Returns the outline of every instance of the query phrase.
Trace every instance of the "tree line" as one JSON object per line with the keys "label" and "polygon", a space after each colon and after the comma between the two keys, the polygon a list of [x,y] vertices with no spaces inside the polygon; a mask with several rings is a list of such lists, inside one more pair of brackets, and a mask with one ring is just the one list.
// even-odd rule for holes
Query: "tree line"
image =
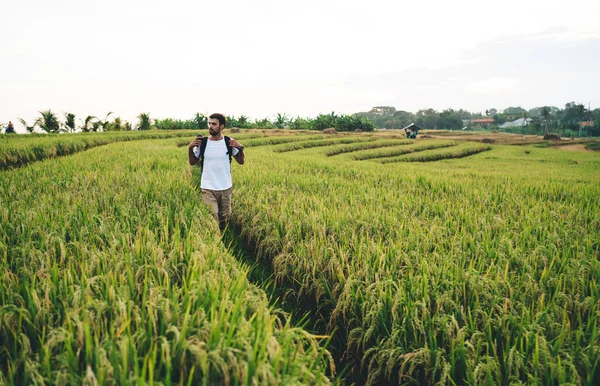
{"label": "tree line", "polygon": [[[357,114],[347,115],[332,112],[328,114],[319,114],[316,118],[291,117],[284,113],[278,113],[273,119],[265,118],[252,120],[248,117],[244,115],[237,116],[226,116],[228,128],[235,128],[248,129],[252,128],[269,129],[314,130],[323,130],[329,128],[334,128],[338,131],[374,131],[376,127],[374,123],[369,119],[363,116]],[[197,113],[195,118],[191,120],[163,119],[155,119],[154,124],[157,129],[166,130],[206,128],[208,117]]]}
{"label": "tree line", "polygon": [[138,115],[138,119],[137,126],[133,126],[130,122],[124,120],[119,117],[113,117],[111,121],[112,112],[107,113],[102,119],[95,116],[89,115],[79,120],[79,124],[76,123],[76,116],[72,113],[64,113],[64,120],[60,120],[57,114],[49,110],[39,111],[39,116],[30,124],[22,118],[18,118],[19,121],[30,134],[39,131],[48,133],[89,132],[112,131],[151,130],[151,119],[149,113],[142,113]]}
{"label": "tree line", "polygon": [[[521,107],[509,107],[501,111],[494,108],[487,109],[484,113],[476,113],[461,109],[447,109],[440,111],[431,108],[419,110],[415,113],[397,109],[391,106],[375,106],[370,111],[347,115],[334,113],[320,114],[314,118],[292,117],[284,113],[278,113],[273,118],[251,119],[247,115],[227,116],[227,128],[243,128],[310,130],[323,130],[327,128],[334,128],[338,131],[373,131],[377,128],[398,129],[405,127],[412,123],[424,129],[445,130],[459,130],[463,129],[492,130],[522,134],[538,134],[555,133],[565,136],[600,136],[600,108],[592,110],[574,102],[568,102],[563,109],[553,106],[543,106],[527,110]],[[198,130],[206,129],[208,122],[208,116],[197,112],[192,119],[178,119],[174,118],[152,119],[149,113],[140,113],[135,124],[114,116],[111,111],[102,118],[89,115],[80,119],[77,125],[75,113],[65,113],[63,119],[50,110],[39,111],[39,116],[31,125],[23,119],[18,119],[28,132],[42,131],[47,133],[145,130],[177,130],[181,129]],[[503,128],[502,124],[513,121],[522,117],[527,125]],[[489,121],[484,124],[476,123],[472,121],[485,118]]]}
{"label": "tree line", "polygon": [[[513,133],[526,134],[544,134],[552,132],[566,136],[600,136],[600,107],[592,110],[574,102],[568,102],[563,109],[553,106],[547,106],[537,107],[527,110],[521,107],[509,107],[501,111],[494,108],[487,109],[484,113],[476,113],[461,109],[457,110],[447,109],[440,111],[433,109],[422,109],[414,113],[397,109],[391,106],[375,106],[370,111],[357,114],[369,119],[379,128],[397,129],[405,127],[412,123],[424,129],[451,130],[460,130],[464,128],[482,130],[496,130]],[[522,117],[527,124],[523,126],[504,128],[499,127],[504,123],[513,121]],[[478,125],[471,121],[485,118],[493,120],[490,124]]]}
{"label": "tree line", "polygon": [[[44,132],[48,133],[77,132],[123,131],[140,130],[179,130],[183,129],[194,130],[203,130],[207,128],[208,122],[208,116],[197,112],[193,118],[184,120],[171,118],[159,119],[152,119],[149,113],[142,113],[137,116],[137,121],[135,125],[118,117],[111,117],[114,112],[110,112],[102,118],[90,115],[80,119],[78,125],[74,113],[64,113],[64,119],[60,119],[58,115],[50,110],[39,111],[39,117],[34,120],[31,125],[22,118],[17,118],[28,132]],[[327,128],[334,128],[338,131],[375,131],[375,125],[371,120],[358,114],[346,115],[332,112],[328,114],[320,114],[314,118],[291,117],[284,113],[279,113],[272,119],[266,118],[252,120],[245,115],[235,116],[227,116],[227,128],[242,128],[316,130],[323,130]]]}

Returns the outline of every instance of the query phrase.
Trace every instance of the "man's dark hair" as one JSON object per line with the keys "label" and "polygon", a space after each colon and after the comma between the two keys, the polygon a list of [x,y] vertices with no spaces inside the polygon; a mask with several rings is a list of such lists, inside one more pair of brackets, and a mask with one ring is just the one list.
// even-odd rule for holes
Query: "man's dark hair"
{"label": "man's dark hair", "polygon": [[226,124],[226,117],[222,114],[218,113],[214,113],[209,116],[210,119],[217,119],[219,122],[219,124],[225,126]]}

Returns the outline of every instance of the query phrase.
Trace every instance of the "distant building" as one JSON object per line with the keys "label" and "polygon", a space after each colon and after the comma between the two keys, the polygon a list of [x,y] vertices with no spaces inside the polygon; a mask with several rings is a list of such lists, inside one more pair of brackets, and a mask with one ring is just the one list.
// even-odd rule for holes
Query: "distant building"
{"label": "distant building", "polygon": [[470,123],[476,126],[481,127],[487,126],[495,123],[495,120],[492,118],[483,118],[479,119],[474,119],[470,121]]}
{"label": "distant building", "polygon": [[529,123],[533,120],[530,118],[520,118],[510,122],[507,122],[499,126],[500,129],[510,128],[517,127],[524,127],[529,125]]}
{"label": "distant building", "polygon": [[581,123],[580,121],[580,125],[583,129],[583,127],[594,127],[594,122],[592,121],[582,121]]}

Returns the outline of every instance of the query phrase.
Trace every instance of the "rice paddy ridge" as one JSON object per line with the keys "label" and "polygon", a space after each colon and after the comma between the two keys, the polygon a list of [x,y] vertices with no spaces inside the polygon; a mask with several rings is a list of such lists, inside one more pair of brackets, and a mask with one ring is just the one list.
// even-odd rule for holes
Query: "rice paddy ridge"
{"label": "rice paddy ridge", "polygon": [[415,142],[411,140],[383,139],[376,139],[371,142],[362,142],[346,145],[340,145],[331,147],[326,149],[325,154],[328,156],[336,156],[336,155],[354,152],[362,150],[380,148],[392,146],[413,144]]}
{"label": "rice paddy ridge", "polygon": [[272,147],[272,150],[277,153],[288,152],[313,148],[342,144],[347,144],[359,142],[373,141],[375,138],[371,136],[361,135],[359,136],[347,136],[335,137],[313,140],[301,140],[278,145]]}
{"label": "rice paddy ridge", "polygon": [[399,146],[395,146],[377,149],[354,152],[348,156],[355,160],[369,160],[379,158],[387,158],[417,152],[434,149],[456,146],[457,142],[449,141],[423,140],[409,144],[404,144]]}
{"label": "rice paddy ridge", "polygon": [[452,159],[468,157],[491,149],[490,145],[484,145],[470,142],[467,142],[456,145],[448,146],[423,146],[410,153],[393,157],[378,158],[377,161],[382,163],[403,162],[428,162]]}

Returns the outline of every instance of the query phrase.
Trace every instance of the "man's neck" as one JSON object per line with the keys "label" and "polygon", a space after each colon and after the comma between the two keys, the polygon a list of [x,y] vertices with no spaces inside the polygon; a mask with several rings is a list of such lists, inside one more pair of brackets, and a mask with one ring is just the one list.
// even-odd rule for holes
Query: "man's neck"
{"label": "man's neck", "polygon": [[223,139],[224,137],[222,133],[223,132],[218,132],[220,133],[214,136],[213,135],[209,135],[208,139],[214,141],[218,141]]}

